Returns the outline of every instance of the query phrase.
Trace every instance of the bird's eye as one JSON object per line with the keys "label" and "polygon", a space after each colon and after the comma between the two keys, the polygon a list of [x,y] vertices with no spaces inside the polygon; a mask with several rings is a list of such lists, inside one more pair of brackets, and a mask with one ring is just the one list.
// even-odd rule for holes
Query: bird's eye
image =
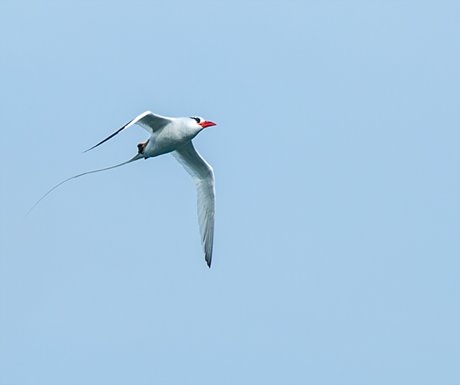
{"label": "bird's eye", "polygon": [[201,120],[199,119],[201,118],[195,117],[191,117],[191,119],[193,119],[199,124]]}

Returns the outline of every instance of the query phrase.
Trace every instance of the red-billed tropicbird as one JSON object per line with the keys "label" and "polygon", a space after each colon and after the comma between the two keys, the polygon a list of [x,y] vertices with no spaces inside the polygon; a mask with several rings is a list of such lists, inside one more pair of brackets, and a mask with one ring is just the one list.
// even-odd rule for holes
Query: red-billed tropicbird
{"label": "red-billed tropicbird", "polygon": [[43,199],[55,189],[67,181],[89,174],[116,168],[140,159],[145,159],[158,156],[163,154],[170,153],[181,163],[194,180],[197,189],[198,203],[198,217],[201,236],[205,257],[208,267],[211,266],[213,246],[215,203],[214,173],[212,168],[195,149],[192,143],[192,139],[205,128],[216,125],[214,122],[208,121],[200,117],[184,117],[174,118],[161,116],[147,111],[134,118],[108,137],[86,151],[92,150],[110,139],[126,128],[136,124],[147,130],[150,136],[146,142],[138,144],[138,153],[131,159],[118,165],[79,174],[71,177],[57,184],[36,202],[29,212]]}

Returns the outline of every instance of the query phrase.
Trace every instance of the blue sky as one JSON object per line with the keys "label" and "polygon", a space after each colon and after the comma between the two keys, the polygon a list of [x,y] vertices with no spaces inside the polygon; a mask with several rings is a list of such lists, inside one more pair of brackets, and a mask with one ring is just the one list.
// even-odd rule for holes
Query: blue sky
{"label": "blue sky", "polygon": [[[459,169],[460,3],[453,1],[235,1],[229,2],[187,1],[2,1],[0,5],[1,61],[0,113],[2,117],[0,215],[0,385],[136,384],[460,384],[460,242]],[[219,124],[198,135],[194,144],[216,170],[217,208],[213,268],[207,269],[200,246],[193,183],[181,166],[169,155],[72,181],[53,193],[26,219],[25,212],[50,186],[74,174],[130,159],[147,133],[135,126],[96,150],[85,154],[81,152],[145,109],[169,116],[201,115]]]}

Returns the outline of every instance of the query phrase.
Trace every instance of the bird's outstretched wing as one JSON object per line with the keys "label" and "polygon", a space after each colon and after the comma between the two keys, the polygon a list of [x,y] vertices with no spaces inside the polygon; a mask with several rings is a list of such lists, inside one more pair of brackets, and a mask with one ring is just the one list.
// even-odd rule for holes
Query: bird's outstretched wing
{"label": "bird's outstretched wing", "polygon": [[170,118],[154,114],[150,111],[146,111],[133,119],[124,125],[112,134],[87,150],[85,152],[89,151],[99,146],[107,141],[116,135],[123,130],[135,124],[139,125],[145,129],[151,134],[154,132],[159,130],[171,122],[173,118]]}
{"label": "bird's outstretched wing", "polygon": [[172,153],[179,162],[183,165],[186,170],[192,177],[195,183],[197,190],[198,217],[202,243],[204,249],[205,257],[208,267],[211,266],[213,246],[215,205],[215,185],[213,169],[200,155],[195,149],[191,141]]}

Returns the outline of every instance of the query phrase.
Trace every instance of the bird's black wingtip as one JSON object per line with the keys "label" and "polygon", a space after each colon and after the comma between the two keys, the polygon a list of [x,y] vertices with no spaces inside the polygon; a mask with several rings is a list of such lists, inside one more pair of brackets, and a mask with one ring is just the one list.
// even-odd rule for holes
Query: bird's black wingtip
{"label": "bird's black wingtip", "polygon": [[112,138],[128,126],[132,121],[133,120],[131,120],[116,131],[112,134],[110,135],[106,138],[90,148],[84,151],[84,153],[85,153],[99,146]]}

